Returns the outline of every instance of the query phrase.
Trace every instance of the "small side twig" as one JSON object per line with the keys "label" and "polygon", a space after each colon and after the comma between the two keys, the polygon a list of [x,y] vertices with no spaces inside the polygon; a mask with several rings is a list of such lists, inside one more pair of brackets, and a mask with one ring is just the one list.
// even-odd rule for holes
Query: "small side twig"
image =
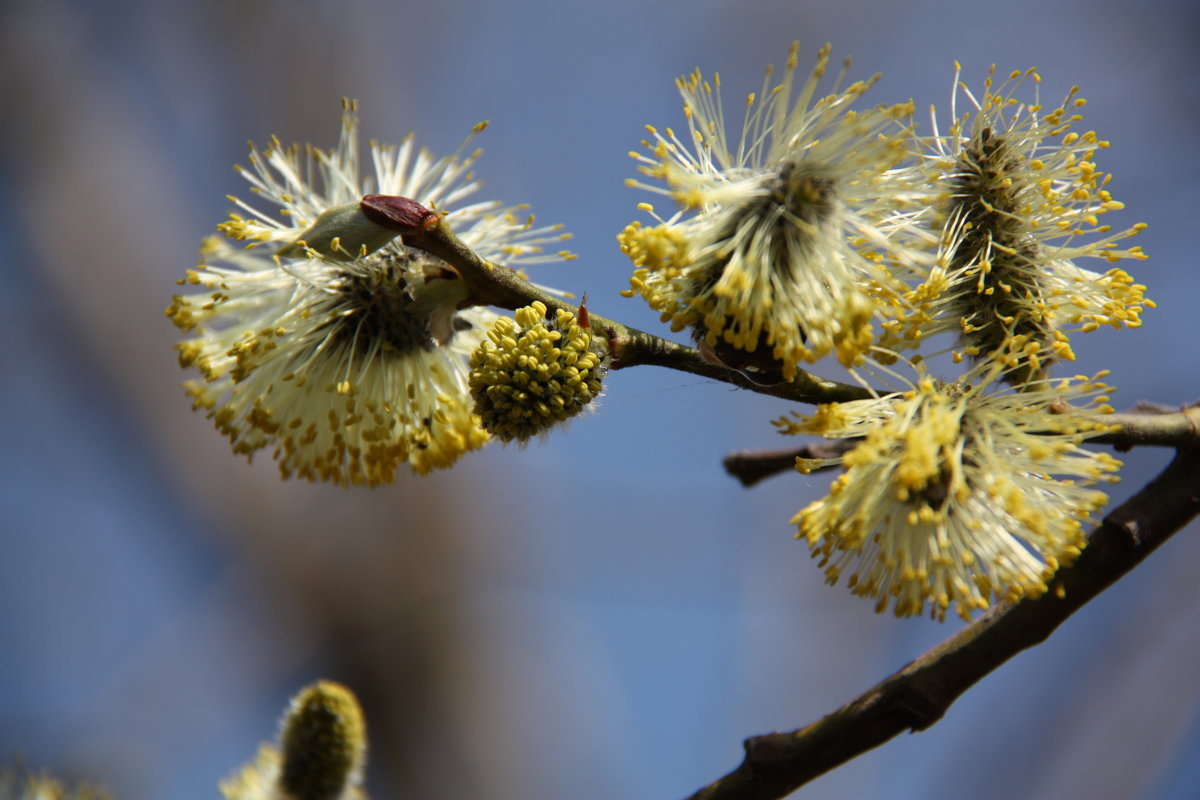
{"label": "small side twig", "polygon": [[[724,458],[722,463],[726,471],[748,488],[770,477],[794,469],[797,458],[814,459],[838,459],[858,444],[861,439],[849,438],[833,440],[819,440],[798,447],[775,450],[734,452]],[[834,464],[815,468],[813,472],[838,467]]]}

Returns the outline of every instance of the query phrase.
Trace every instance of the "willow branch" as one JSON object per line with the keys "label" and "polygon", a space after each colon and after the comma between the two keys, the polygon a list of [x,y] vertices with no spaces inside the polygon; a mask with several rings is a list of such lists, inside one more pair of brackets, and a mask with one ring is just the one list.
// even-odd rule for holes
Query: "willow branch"
{"label": "willow branch", "polygon": [[[673,342],[588,311],[592,329],[605,332],[613,359],[610,369],[618,369],[641,365],[659,366],[726,383],[759,393],[810,404],[840,402],[871,397],[870,391],[864,387],[823,379],[801,370],[793,381],[767,386],[757,384],[735,371],[706,361],[697,349]],[[539,300],[551,311],[561,309],[577,314],[578,307],[530,283],[514,270],[486,261],[459,239],[441,216],[425,218],[428,224],[414,224],[400,232],[405,244],[425,251],[444,261],[456,270],[467,285],[470,304],[494,306],[513,310]]]}
{"label": "willow branch", "polygon": [[836,711],[800,730],[752,737],[744,742],[745,758],[737,769],[691,796],[688,800],[773,800],[784,797],[807,782],[907,730],[922,731],[937,722],[956,699],[979,680],[1018,653],[1045,640],[1068,617],[1129,571],[1200,512],[1200,447],[1181,448],[1164,471],[1125,503],[1111,512],[1092,533],[1087,547],[1071,567],[1058,570],[1046,595],[999,604],[980,619]]}
{"label": "willow branch", "polygon": [[1178,410],[1165,408],[1149,403],[1141,403],[1131,411],[1093,416],[1095,420],[1109,426],[1118,427],[1115,431],[1088,439],[1092,442],[1111,445],[1119,451],[1126,451],[1136,446],[1200,447],[1200,405],[1195,405]]}

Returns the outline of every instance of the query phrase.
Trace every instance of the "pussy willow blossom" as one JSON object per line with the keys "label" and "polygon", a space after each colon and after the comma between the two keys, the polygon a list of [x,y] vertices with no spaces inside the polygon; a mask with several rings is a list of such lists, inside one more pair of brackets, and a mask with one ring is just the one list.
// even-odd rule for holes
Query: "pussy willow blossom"
{"label": "pussy willow blossom", "polygon": [[29,772],[22,766],[15,767],[0,767],[0,800],[111,800],[109,793],[97,787],[85,784],[75,785],[68,785],[47,774],[38,774]]}
{"label": "pussy willow blossom", "polygon": [[1057,567],[1071,563],[1086,543],[1083,524],[1108,501],[1105,493],[1089,487],[1099,481],[1114,481],[1120,463],[1108,454],[1081,449],[1080,442],[1108,429],[1064,408],[1064,402],[1081,400],[1080,410],[1105,402],[1108,388],[1095,380],[1041,381],[1014,389],[997,381],[1007,367],[1003,361],[984,362],[953,383],[938,381],[919,368],[917,383],[906,391],[866,400],[819,406],[815,415],[777,420],[782,433],[808,433],[834,438],[863,437],[860,444],[840,458],[823,461],[797,460],[801,472],[840,461],[845,470],[831,485],[828,496],[810,504],[793,518],[832,585],[849,568],[848,584],[855,594],[876,598],[879,613],[893,603],[896,616],[920,615],[928,602],[931,616],[941,620],[951,605],[963,619],[997,599],[1040,595]]}
{"label": "pussy willow blossom", "polygon": [[[407,139],[398,147],[370,144],[372,175],[361,176],[355,107],[348,102],[343,110],[341,138],[334,150],[282,146],[276,139],[261,153],[252,146],[249,169],[238,168],[255,193],[277,209],[282,219],[233,197],[240,211],[219,227],[227,238],[211,237],[203,244],[201,264],[180,282],[204,288],[204,293],[177,296],[166,314],[191,337],[178,345],[182,366],[197,368],[205,380],[188,382],[184,387],[232,443],[235,452],[249,455],[270,446],[283,474],[345,485],[390,483],[405,462],[417,473],[448,466],[489,439],[470,409],[466,362],[497,315],[482,309],[457,310],[467,293],[459,276],[436,258],[404,245],[362,212],[359,199],[373,192],[410,198],[441,211],[463,241],[483,257],[514,265],[569,258],[570,253],[542,254],[542,246],[568,237],[555,227],[536,228],[520,207],[502,208],[497,202],[462,203],[479,188],[470,170],[479,152],[436,158]],[[248,242],[245,250],[228,240]]]}
{"label": "pussy willow blossom", "polygon": [[224,800],[366,800],[362,784],[367,744],[364,718],[357,699],[348,688],[330,681],[319,681],[303,690],[294,697],[283,720],[279,746],[262,744],[256,759],[220,786]]}
{"label": "pussy willow blossom", "polygon": [[[1097,171],[1095,154],[1109,145],[1092,131],[1076,132],[1085,101],[1074,86],[1057,106],[1047,109],[1038,101],[1040,77],[1034,70],[1012,73],[997,87],[993,67],[978,98],[955,76],[951,128],[946,136],[934,135],[920,141],[934,176],[945,188],[945,199],[939,203],[936,223],[941,241],[939,256],[927,279],[910,294],[904,336],[911,340],[946,331],[959,333],[960,354],[982,359],[1006,347],[1012,333],[1024,337],[1026,363],[1005,378],[1017,383],[1039,374],[1049,360],[1074,360],[1067,332],[1093,330],[1103,325],[1139,327],[1143,309],[1155,305],[1125,271],[1114,267],[1099,275],[1075,265],[1079,258],[1102,258],[1111,263],[1123,258],[1146,258],[1140,247],[1118,249],[1118,242],[1142,231],[1144,223],[1116,232],[1099,217],[1124,207],[1107,190],[1112,175]],[[1017,92],[1032,82],[1032,102],[1018,101]],[[958,116],[958,97],[960,90],[972,108]]]}
{"label": "pussy willow blossom", "polygon": [[773,70],[769,67],[760,93],[748,95],[741,133],[735,140],[727,130],[718,77],[710,84],[698,71],[678,80],[689,131],[682,141],[672,129],[649,129],[648,154],[633,153],[642,173],[663,185],[629,179],[628,184],[670,197],[682,210],[651,228],[635,221],[617,237],[636,267],[627,296],[639,293],[677,330],[690,327],[704,350],[730,366],[780,369],[787,380],[797,375],[796,362],[816,360],[835,350],[843,364],[855,364],[872,345],[876,306],[868,295],[893,286],[883,265],[911,269],[924,257],[913,246],[914,216],[933,199],[921,172],[903,164],[910,155],[911,102],[856,111],[851,108],[880,76],[839,88],[849,66],[848,59],[830,95],[815,100],[818,85],[828,69],[830,46],[821,49],[813,72],[796,88],[798,43],[793,45],[781,83],[772,86]]}
{"label": "pussy willow blossom", "polygon": [[475,411],[487,431],[504,441],[524,442],[579,413],[599,395],[605,367],[602,354],[594,351],[592,334],[588,326],[566,310],[558,309],[553,320],[546,319],[547,307],[540,301],[516,310],[513,318],[499,317],[471,357],[470,388],[475,401]]}

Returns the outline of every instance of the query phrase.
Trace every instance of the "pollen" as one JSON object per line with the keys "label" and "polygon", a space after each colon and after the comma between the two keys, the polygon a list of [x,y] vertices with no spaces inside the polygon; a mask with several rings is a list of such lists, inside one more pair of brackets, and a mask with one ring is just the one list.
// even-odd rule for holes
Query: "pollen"
{"label": "pollen", "polygon": [[[570,259],[570,253],[546,247],[566,236],[558,225],[536,226],[524,206],[505,207],[493,201],[460,203],[480,188],[471,171],[479,150],[462,155],[480,125],[454,155],[440,158],[414,147],[411,137],[398,146],[370,144],[371,175],[360,174],[356,105],[344,104],[341,139],[335,149],[284,147],[275,138],[263,152],[251,146],[250,167],[239,170],[260,202],[273,204],[282,216],[232,197],[236,210],[201,247],[201,264],[182,281],[202,291],[174,296],[166,314],[187,338],[177,346],[181,367],[197,370],[205,382],[189,381],[184,390],[240,456],[268,451],[284,477],[351,485],[378,486],[393,482],[404,467],[420,475],[452,464],[490,439],[472,412],[467,382],[469,356],[498,315],[480,308],[466,308],[464,283],[438,259],[406,246],[362,214],[359,201],[366,194],[423,198],[481,258],[517,266]],[[247,251],[240,243],[271,244]]]}
{"label": "pollen", "polygon": [[706,356],[735,370],[774,372],[787,381],[799,374],[797,365],[833,354],[847,367],[859,363],[875,342],[875,321],[884,321],[873,294],[899,298],[901,291],[894,274],[928,258],[916,241],[919,237],[912,215],[900,211],[933,203],[922,171],[905,164],[912,124],[910,103],[866,109],[852,108],[876,78],[838,90],[850,65],[847,60],[831,95],[816,94],[830,62],[830,47],[821,48],[811,73],[798,76],[798,44],[793,46],[780,81],[769,68],[760,91],[750,94],[740,133],[730,130],[722,110],[719,86],[703,81],[698,70],[676,82],[685,105],[688,132],[651,128],[641,172],[663,184],[633,182],[633,186],[670,197],[682,211],[667,219],[654,215],[658,226],[629,225],[618,239],[635,268],[627,296],[641,295],[676,330],[690,329]]}
{"label": "pollen", "polygon": [[[857,438],[861,442],[840,459],[845,471],[833,482],[827,496],[808,505],[792,521],[833,580],[846,572],[853,593],[876,599],[878,611],[890,606],[899,617],[927,612],[939,621],[951,609],[964,618],[1002,598],[1034,596],[1045,591],[1047,577],[1060,566],[1071,563],[1086,544],[1082,526],[1108,499],[1091,485],[1111,480],[1120,463],[1107,454],[1085,450],[1080,443],[1100,431],[1079,419],[1080,410],[1102,408],[1105,387],[1095,379],[1025,385],[1020,391],[1003,383],[1001,362],[982,362],[954,383],[934,380],[916,365],[918,379],[910,391],[818,408],[817,415],[775,422],[783,433],[819,432],[829,438]],[[1073,404],[1070,412],[1060,411],[1064,398]]]}
{"label": "pollen", "polygon": [[1153,307],[1138,284],[1080,268],[1075,261],[1099,257],[1107,262],[1144,257],[1139,248],[1120,249],[1117,242],[1137,234],[1144,226],[1139,223],[1118,232],[1099,224],[1099,216],[1122,208],[1105,188],[1112,176],[1099,170],[1093,156],[1100,143],[1095,133],[1069,130],[1080,115],[1067,112],[1083,105],[1073,89],[1058,106],[1045,110],[1035,83],[1030,102],[1017,99],[1030,72],[1013,72],[1001,86],[994,85],[995,67],[986,79],[984,96],[977,100],[956,77],[956,85],[976,109],[953,120],[948,135],[923,140],[935,177],[947,190],[932,225],[941,242],[935,269],[905,299],[921,313],[909,316],[910,331],[920,325],[923,336],[958,328],[960,352],[978,359],[990,358],[1016,340],[1037,344],[1015,360],[1005,379],[1017,384],[1044,374],[1070,332],[1086,332],[1103,326],[1138,327],[1143,309]]}

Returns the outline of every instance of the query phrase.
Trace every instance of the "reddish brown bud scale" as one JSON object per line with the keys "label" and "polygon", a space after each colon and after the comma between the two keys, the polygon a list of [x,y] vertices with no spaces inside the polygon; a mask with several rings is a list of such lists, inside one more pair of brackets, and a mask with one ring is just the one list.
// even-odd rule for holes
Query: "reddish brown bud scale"
{"label": "reddish brown bud scale", "polygon": [[418,230],[425,231],[432,230],[440,221],[440,216],[435,212],[408,198],[387,195],[369,194],[361,198],[360,205],[365,216],[372,222],[382,227],[402,233],[413,233]]}
{"label": "reddish brown bud scale", "polygon": [[589,314],[586,306],[587,300],[587,294],[585,293],[582,298],[579,307],[577,318],[580,328],[586,330],[590,328]]}

